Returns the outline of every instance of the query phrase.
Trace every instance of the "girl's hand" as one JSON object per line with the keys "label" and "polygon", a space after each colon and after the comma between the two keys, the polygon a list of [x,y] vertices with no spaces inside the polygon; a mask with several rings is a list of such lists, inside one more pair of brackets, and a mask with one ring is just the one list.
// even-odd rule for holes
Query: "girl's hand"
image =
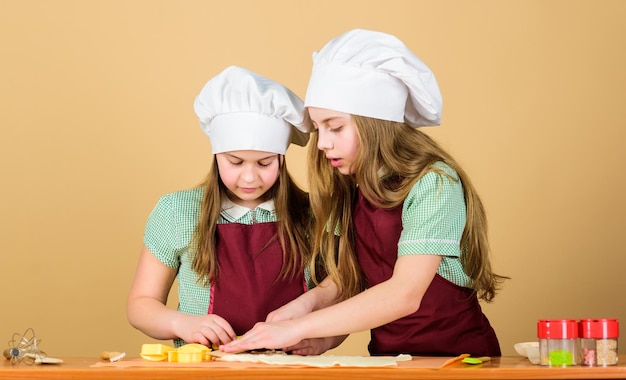
{"label": "girl's hand", "polygon": [[207,315],[183,315],[175,322],[174,330],[177,336],[188,343],[199,343],[211,347],[213,343],[219,345],[233,341],[236,337],[235,332],[227,321],[221,317],[215,314]]}
{"label": "girl's hand", "polygon": [[347,336],[332,337],[324,338],[317,338],[305,339],[293,346],[283,348],[283,351],[298,355],[320,355],[328,350],[336,347],[344,341]]}
{"label": "girl's hand", "polygon": [[299,299],[295,299],[287,304],[269,313],[266,319],[266,322],[275,322],[287,320],[294,319],[309,313],[312,311],[310,307],[307,307],[306,303],[302,302],[299,302]]}
{"label": "girl's hand", "polygon": [[273,322],[282,321],[299,318],[311,312],[331,305],[337,302],[337,288],[334,282],[329,278],[325,278],[318,286],[306,292],[302,295],[283,306],[269,313],[265,322]]}
{"label": "girl's hand", "polygon": [[281,349],[285,347],[294,347],[303,339],[299,334],[297,326],[291,321],[283,321],[279,322],[259,322],[249,331],[241,337],[221,346],[219,351],[233,353],[256,349]]}

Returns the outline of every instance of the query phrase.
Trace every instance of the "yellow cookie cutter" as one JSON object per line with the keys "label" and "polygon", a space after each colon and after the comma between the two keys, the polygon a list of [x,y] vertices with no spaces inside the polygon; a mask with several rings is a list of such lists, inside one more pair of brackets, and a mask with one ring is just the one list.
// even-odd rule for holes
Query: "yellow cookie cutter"
{"label": "yellow cookie cutter", "polygon": [[185,363],[198,363],[204,360],[210,360],[210,357],[208,353],[212,351],[208,346],[195,343],[191,343],[182,346],[177,349],[173,347],[161,344],[143,344],[140,355],[143,359],[151,361],[163,361]]}

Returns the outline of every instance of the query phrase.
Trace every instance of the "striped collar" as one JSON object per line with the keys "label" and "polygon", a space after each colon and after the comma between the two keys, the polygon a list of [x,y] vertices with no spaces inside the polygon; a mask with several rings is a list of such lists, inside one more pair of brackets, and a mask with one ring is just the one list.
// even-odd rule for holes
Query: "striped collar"
{"label": "striped collar", "polygon": [[[225,213],[236,221],[252,210],[250,208],[238,205],[230,200],[231,199],[226,198],[222,203],[222,213]],[[271,213],[275,211],[275,206],[274,201],[271,199],[260,204],[255,208],[259,209],[263,209]]]}

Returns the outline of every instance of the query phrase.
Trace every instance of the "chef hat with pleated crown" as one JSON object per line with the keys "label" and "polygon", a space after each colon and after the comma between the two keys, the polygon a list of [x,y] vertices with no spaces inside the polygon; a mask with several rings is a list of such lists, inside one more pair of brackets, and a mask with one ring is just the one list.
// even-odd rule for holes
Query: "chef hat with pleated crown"
{"label": "chef hat with pleated crown", "polygon": [[307,114],[304,109],[303,102],[297,95],[281,84],[241,67],[230,66],[207,82],[195,100],[194,109],[199,119],[202,130],[211,139],[212,154],[240,150],[255,150],[275,153],[284,155],[290,143],[304,146],[308,142],[311,125]]}
{"label": "chef hat with pleated crown", "polygon": [[435,77],[431,70],[396,37],[382,32],[359,29],[355,29],[345,33],[327,43],[321,50],[313,54],[313,67],[305,99],[305,107],[318,107],[351,114],[398,122],[405,122],[413,127],[439,125],[441,121],[442,97]]}

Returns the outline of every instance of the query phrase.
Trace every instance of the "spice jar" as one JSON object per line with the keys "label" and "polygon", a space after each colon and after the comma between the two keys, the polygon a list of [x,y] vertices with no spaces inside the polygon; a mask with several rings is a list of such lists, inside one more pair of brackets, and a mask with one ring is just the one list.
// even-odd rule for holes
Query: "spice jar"
{"label": "spice jar", "polygon": [[581,319],[579,322],[579,331],[581,350],[581,364],[587,366],[602,366],[617,365],[618,361],[618,347],[619,327],[617,319]]}
{"label": "spice jar", "polygon": [[537,333],[539,340],[539,344],[540,364],[555,367],[562,367],[578,365],[579,361],[578,324],[576,320],[570,319],[555,319],[551,320],[539,320],[537,326]]}

